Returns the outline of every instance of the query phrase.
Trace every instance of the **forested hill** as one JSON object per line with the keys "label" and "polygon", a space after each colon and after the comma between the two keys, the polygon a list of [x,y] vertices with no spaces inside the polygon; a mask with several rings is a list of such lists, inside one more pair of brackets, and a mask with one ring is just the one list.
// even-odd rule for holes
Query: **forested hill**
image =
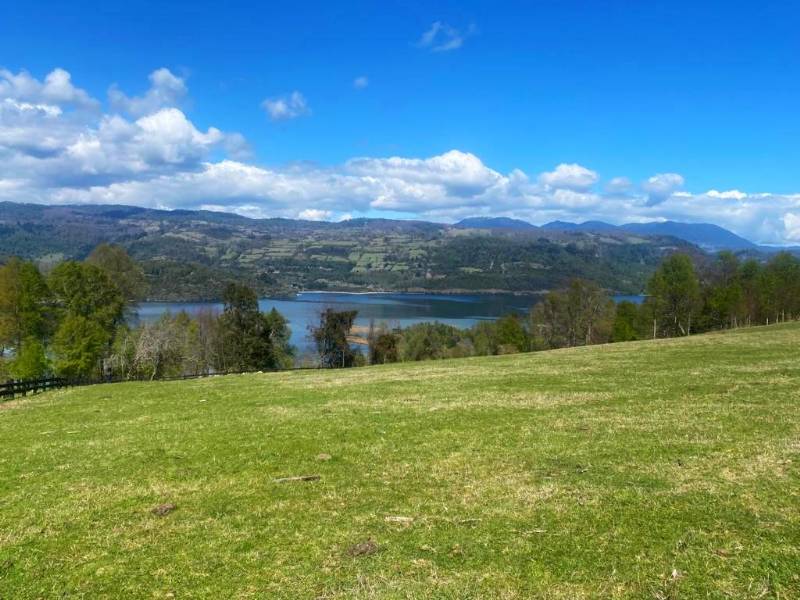
{"label": "forested hill", "polygon": [[226,282],[236,280],[253,286],[261,295],[289,294],[302,289],[430,291],[492,291],[537,292],[563,286],[571,277],[584,277],[614,292],[637,293],[664,255],[677,250],[700,254],[698,247],[675,238],[620,231],[608,232],[467,229],[418,221],[359,219],[338,223],[316,222],[286,219],[253,219],[226,213],[178,210],[164,211],[122,206],[52,206],[0,203],[0,262],[13,255],[37,261],[45,268],[66,258],[82,259],[100,242],[120,243],[142,264],[150,282],[150,300],[218,299]]}

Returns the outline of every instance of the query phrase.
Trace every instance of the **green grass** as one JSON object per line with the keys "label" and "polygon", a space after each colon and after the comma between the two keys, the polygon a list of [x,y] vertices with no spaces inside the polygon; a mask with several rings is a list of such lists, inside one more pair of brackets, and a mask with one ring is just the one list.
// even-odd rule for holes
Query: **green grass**
{"label": "green grass", "polygon": [[[114,384],[58,391],[6,404],[0,411],[0,598],[543,598],[800,598],[800,326],[793,324],[672,340],[623,344],[533,354],[333,371],[219,377],[185,382]],[[352,547],[372,538],[378,552],[352,557]],[[318,482],[274,483],[274,478],[317,474]],[[163,502],[178,505],[169,515],[156,517],[150,510]]]}

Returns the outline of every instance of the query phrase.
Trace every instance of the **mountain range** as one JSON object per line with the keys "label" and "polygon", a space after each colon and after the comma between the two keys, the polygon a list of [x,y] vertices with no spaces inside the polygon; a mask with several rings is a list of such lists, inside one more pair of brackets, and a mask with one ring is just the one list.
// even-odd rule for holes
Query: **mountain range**
{"label": "mountain range", "polygon": [[121,244],[142,265],[149,282],[151,300],[187,300],[218,299],[228,281],[246,282],[263,295],[289,295],[302,290],[538,293],[565,285],[573,276],[591,279],[612,292],[639,294],[653,270],[668,252],[683,251],[702,257],[705,253],[693,244],[673,236],[642,234],[621,229],[602,232],[537,227],[507,220],[463,222],[459,225],[388,219],[355,219],[337,223],[274,218],[253,219],[229,213],[183,210],[168,211],[117,205],[51,206],[0,202],[0,262],[12,255],[36,261],[45,272],[62,259],[82,259],[100,242]]}
{"label": "mountain range", "polygon": [[685,223],[672,221],[641,223],[630,223],[617,226],[601,221],[589,221],[578,223],[554,221],[538,227],[524,220],[501,217],[476,217],[464,219],[455,225],[460,228],[529,231],[540,229],[550,231],[597,233],[628,232],[650,236],[671,236],[692,243],[709,252],[716,252],[722,250],[740,251],[744,250],[769,252],[776,250],[771,247],[760,246],[728,230],[716,225],[707,223]]}

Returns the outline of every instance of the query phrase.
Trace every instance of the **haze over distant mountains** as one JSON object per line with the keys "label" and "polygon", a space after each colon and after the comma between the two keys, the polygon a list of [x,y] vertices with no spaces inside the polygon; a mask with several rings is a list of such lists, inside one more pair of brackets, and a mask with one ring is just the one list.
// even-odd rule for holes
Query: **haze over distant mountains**
{"label": "haze over distant mountains", "polygon": [[523,220],[500,217],[474,217],[461,220],[455,226],[460,228],[477,229],[536,230],[595,233],[626,232],[635,233],[640,235],[671,236],[694,244],[709,252],[724,250],[740,251],[745,250],[764,251],[771,252],[776,248],[760,246],[728,230],[716,225],[707,223],[685,223],[672,221],[641,223],[629,223],[617,226],[601,221],[589,221],[578,223],[554,221],[539,227]]}

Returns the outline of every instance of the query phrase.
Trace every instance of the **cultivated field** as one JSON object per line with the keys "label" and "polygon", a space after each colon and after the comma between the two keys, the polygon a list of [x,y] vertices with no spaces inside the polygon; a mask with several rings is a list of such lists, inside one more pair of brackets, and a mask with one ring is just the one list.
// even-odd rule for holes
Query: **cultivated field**
{"label": "cultivated field", "polygon": [[[423,598],[800,598],[800,326],[792,324],[675,340],[609,345],[543,353],[334,371],[220,377],[183,382],[118,384],[58,391],[0,406],[0,598]],[[320,477],[310,481],[275,481],[306,474]]]}

